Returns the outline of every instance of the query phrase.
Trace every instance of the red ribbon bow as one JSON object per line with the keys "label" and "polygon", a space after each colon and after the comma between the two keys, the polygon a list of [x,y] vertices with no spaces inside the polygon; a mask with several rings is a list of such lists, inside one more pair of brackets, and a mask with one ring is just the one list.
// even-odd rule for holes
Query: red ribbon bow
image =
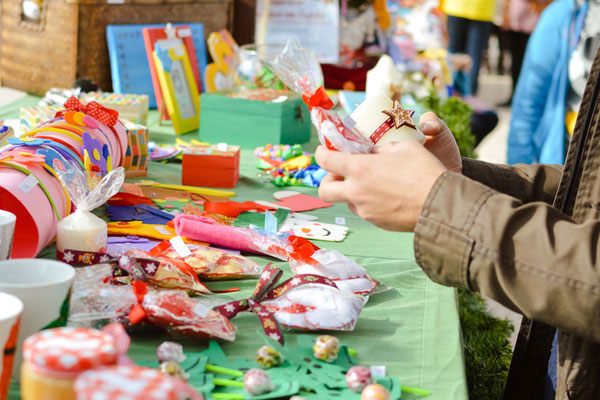
{"label": "red ribbon bow", "polygon": [[235,301],[219,306],[212,308],[230,320],[240,312],[247,311],[253,312],[258,316],[266,335],[282,344],[284,341],[277,322],[272,312],[266,307],[260,304],[263,301],[274,300],[293,288],[311,283],[321,284],[337,288],[334,282],[329,279],[322,276],[308,274],[298,275],[278,285],[277,284],[283,273],[280,269],[269,263],[264,269],[251,298],[243,300]]}
{"label": "red ribbon bow", "polygon": [[302,97],[303,101],[307,104],[310,111],[315,107],[319,107],[327,110],[333,108],[334,104],[327,94],[323,86],[321,86],[311,95],[303,94]]}
{"label": "red ribbon bow", "polygon": [[[108,126],[112,127],[117,123],[119,114],[118,112],[112,109],[106,108],[100,104],[94,101],[92,101],[84,105],[76,97],[72,96],[63,104],[67,111],[77,111],[82,112],[94,118],[98,121]],[[65,112],[60,112],[56,115],[61,115]]]}

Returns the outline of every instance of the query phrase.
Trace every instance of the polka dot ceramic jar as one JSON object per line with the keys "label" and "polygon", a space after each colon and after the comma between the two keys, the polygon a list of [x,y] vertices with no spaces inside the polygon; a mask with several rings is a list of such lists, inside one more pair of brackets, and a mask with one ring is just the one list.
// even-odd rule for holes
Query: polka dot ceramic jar
{"label": "polka dot ceramic jar", "polygon": [[23,356],[24,360],[21,371],[21,394],[23,400],[45,399],[50,400],[75,400],[75,393],[73,387],[74,381],[80,373],[93,368],[117,364],[118,352],[113,338],[109,335],[96,330],[79,328],[57,328],[43,331],[31,336],[23,344]]}

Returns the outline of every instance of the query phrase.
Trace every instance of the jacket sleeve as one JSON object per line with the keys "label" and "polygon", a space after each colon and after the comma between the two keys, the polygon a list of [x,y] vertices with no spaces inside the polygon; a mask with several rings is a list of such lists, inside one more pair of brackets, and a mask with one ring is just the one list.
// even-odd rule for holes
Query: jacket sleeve
{"label": "jacket sleeve", "polygon": [[587,339],[600,342],[600,222],[594,221],[578,224],[552,206],[542,202],[526,203],[459,174],[447,171],[438,178],[427,198],[415,230],[414,247],[416,260],[431,279],[444,285],[460,287],[477,291],[530,318],[541,321]]}
{"label": "jacket sleeve", "polygon": [[519,164],[512,166],[498,164],[494,164],[472,159],[463,158],[463,174],[468,177],[489,187],[499,192],[507,194],[520,200],[525,203],[540,201],[552,204],[559,184],[563,169],[562,165],[526,164]]}
{"label": "jacket sleeve", "polygon": [[564,40],[555,20],[555,11],[560,7],[551,5],[542,15],[528,43],[517,85],[513,97],[513,102],[511,106],[511,119],[508,139],[507,160],[509,164],[524,163],[532,163],[538,161],[533,136],[542,119],[557,62],[560,57],[560,43]]}

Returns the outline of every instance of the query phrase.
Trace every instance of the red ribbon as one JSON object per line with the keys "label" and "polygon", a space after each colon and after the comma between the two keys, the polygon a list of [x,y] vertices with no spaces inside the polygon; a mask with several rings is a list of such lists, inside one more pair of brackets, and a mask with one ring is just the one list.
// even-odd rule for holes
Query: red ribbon
{"label": "red ribbon", "polygon": [[329,279],[322,276],[306,274],[295,276],[278,285],[277,284],[283,273],[280,269],[269,263],[264,269],[251,298],[243,300],[235,301],[219,306],[212,308],[230,320],[240,312],[247,311],[253,312],[258,316],[266,335],[282,344],[284,340],[275,317],[261,302],[276,299],[295,287],[311,283],[321,284],[337,288],[334,282]]}
{"label": "red ribbon", "polygon": [[310,111],[315,107],[319,107],[327,110],[333,108],[334,104],[327,94],[324,87],[320,86],[312,95],[303,94],[302,97],[303,101],[307,104]]}
{"label": "red ribbon", "polygon": [[[82,112],[94,118],[98,121],[108,126],[112,127],[117,123],[119,114],[117,111],[107,108],[96,102],[92,101],[84,105],[75,97],[71,95],[64,104],[65,109],[68,111],[75,111]],[[61,116],[65,113],[62,111],[56,114],[57,116]]]}
{"label": "red ribbon", "polygon": [[289,258],[293,259],[297,261],[301,261],[307,264],[313,265],[317,263],[311,256],[320,248],[308,240],[304,238],[295,236],[291,236],[288,238],[288,242],[293,246],[293,251],[288,254]]}

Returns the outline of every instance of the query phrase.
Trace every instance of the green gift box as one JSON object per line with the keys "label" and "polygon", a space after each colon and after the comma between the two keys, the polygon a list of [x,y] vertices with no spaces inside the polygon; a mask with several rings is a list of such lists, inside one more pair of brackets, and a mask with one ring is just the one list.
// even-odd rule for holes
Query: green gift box
{"label": "green gift box", "polygon": [[253,149],[266,144],[292,144],[309,142],[311,129],[310,114],[300,95],[289,91],[261,88],[243,91],[203,93],[201,96],[199,140],[214,143],[223,142],[249,149]]}

